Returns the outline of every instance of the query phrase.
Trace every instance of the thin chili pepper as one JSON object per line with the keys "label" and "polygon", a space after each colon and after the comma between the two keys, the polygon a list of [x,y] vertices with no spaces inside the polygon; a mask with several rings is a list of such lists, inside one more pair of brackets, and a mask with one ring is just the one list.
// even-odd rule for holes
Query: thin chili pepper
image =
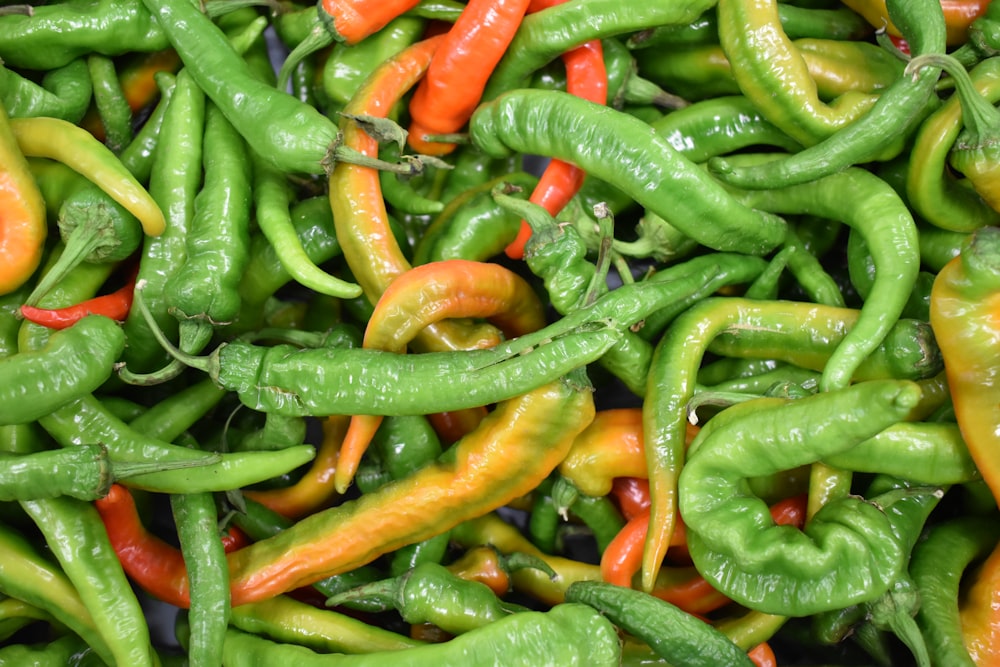
{"label": "thin chili pepper", "polygon": [[27,320],[52,329],[64,329],[72,326],[88,315],[99,315],[121,322],[125,320],[131,307],[137,267],[132,272],[126,284],[111,293],[93,298],[70,306],[54,309],[39,308],[35,306],[25,305],[20,306],[20,313]]}
{"label": "thin chili pepper", "polygon": [[940,67],[953,80],[961,106],[963,127],[949,153],[949,164],[962,174],[989,206],[996,210],[1000,207],[1000,195],[997,184],[1000,179],[994,166],[996,156],[992,146],[1000,129],[1000,112],[979,92],[969,72],[953,57],[942,54],[927,54],[911,60],[907,67],[910,72],[919,72],[921,68],[930,66]]}
{"label": "thin chili pepper", "polygon": [[154,665],[156,660],[146,619],[137,597],[117,559],[99,515],[90,503],[73,498],[60,497],[35,501],[23,501],[19,504],[30,515],[44,535],[46,543],[56,556],[67,575],[74,584],[91,613],[98,628],[107,641],[117,664]]}
{"label": "thin chili pepper", "polygon": [[968,245],[937,274],[931,294],[931,321],[940,345],[957,422],[970,453],[995,497],[1000,498],[1000,464],[997,460],[996,431],[991,425],[995,420],[996,407],[991,398],[995,386],[991,371],[996,352],[993,340],[996,328],[996,299],[1000,291],[996,261],[1000,248],[1000,230],[994,227],[984,227],[973,233]]}
{"label": "thin chili pepper", "polygon": [[457,146],[453,143],[435,140],[435,135],[448,135],[459,131],[468,121],[479,102],[490,75],[510,44],[526,12],[529,0],[471,0],[445,35],[430,63],[425,74],[418,83],[407,107],[411,118],[408,139],[410,146],[421,153],[439,155],[450,153]]}
{"label": "thin chili pepper", "polygon": [[326,605],[332,608],[359,600],[374,602],[377,610],[394,609],[400,613],[404,621],[411,624],[431,623],[452,635],[459,635],[490,624],[527,608],[505,602],[487,585],[478,581],[463,579],[441,564],[424,563],[399,576],[374,582],[346,591],[327,600]]}
{"label": "thin chili pepper", "polygon": [[323,438],[310,468],[295,484],[285,488],[264,490],[255,490],[249,489],[242,492],[245,496],[286,517],[295,518],[303,516],[321,508],[335,497],[334,474],[338,464],[338,457],[343,439],[351,420],[346,416],[339,415],[325,418],[323,422]]}
{"label": "thin chili pepper", "polygon": [[[909,382],[889,380],[858,383],[848,387],[796,400],[761,398],[726,409],[724,423],[699,434],[702,444],[689,455],[679,482],[681,512],[687,525],[689,550],[700,573],[722,592],[741,604],[766,613],[796,616],[807,615],[877,598],[886,592],[905,564],[906,553],[896,524],[909,521],[911,512],[922,511],[942,497],[940,490],[932,487],[901,492],[891,491],[867,499],[854,496],[841,497],[823,506],[801,532],[793,528],[779,527],[763,517],[767,506],[752,495],[735,491],[734,481],[808,463],[847,448],[904,418],[920,397],[919,387]],[[745,452],[759,448],[780,448],[780,456],[753,456],[753,464],[740,454],[738,464],[725,463],[734,442]],[[804,449],[794,433],[805,422],[819,436],[811,438]],[[735,554],[761,554],[753,563],[738,563]],[[836,533],[845,531],[853,536],[849,539],[835,539]],[[843,568],[845,557],[853,566]]]}
{"label": "thin chili pepper", "polygon": [[[970,653],[983,647],[983,637],[975,634],[976,629],[970,628],[967,636],[962,622],[973,620],[972,606],[963,614],[961,604],[963,596],[960,591],[963,578],[970,569],[988,556],[1000,536],[994,521],[979,516],[956,517],[937,524],[928,529],[926,538],[915,545],[910,561],[909,570],[920,596],[921,603],[916,615],[916,621],[927,639],[926,643],[933,664],[949,664],[970,667],[977,664]],[[983,655],[977,654],[981,662]]]}
{"label": "thin chili pepper", "polygon": [[[575,436],[593,416],[592,396],[577,383],[586,379],[577,371],[573,376],[501,403],[477,428],[456,446],[454,464],[433,464],[357,500],[318,513],[273,537],[250,546],[230,557],[231,585],[234,605],[262,598],[356,567],[398,547],[424,539],[502,505],[530,490],[554,469]],[[504,466],[484,466],[502,436],[504,442],[529,443],[530,461],[517,462],[518,450],[503,447]],[[405,531],[386,531],[379,528],[389,508],[401,515],[396,525],[406,525]],[[480,481],[479,475],[488,470],[487,479]]]}
{"label": "thin chili pepper", "polygon": [[115,155],[119,154],[132,138],[132,109],[124,95],[115,64],[110,57],[94,53],[86,57],[87,63],[93,86],[93,100],[104,129],[104,142]]}
{"label": "thin chili pepper", "polygon": [[81,58],[72,61],[65,65],[47,72],[39,84],[14,70],[0,66],[0,98],[10,117],[35,117],[42,116],[59,118],[72,123],[80,123],[92,99],[92,88],[85,60]]}
{"label": "thin chili pepper", "polygon": [[278,643],[233,629],[227,631],[224,648],[224,662],[233,667],[249,667],[255,661],[263,660],[270,664],[296,663],[308,667],[337,664],[353,667],[369,667],[389,661],[403,659],[413,664],[464,665],[492,665],[500,655],[515,661],[529,661],[543,664],[592,665],[596,667],[608,667],[619,665],[621,648],[617,630],[605,617],[584,604],[563,604],[546,611],[527,611],[511,615],[442,643],[428,644],[399,651],[335,656],[319,654],[304,647]]}
{"label": "thin chili pepper", "polygon": [[[155,154],[149,185],[151,195],[169,221],[163,234],[144,239],[137,280],[150,285],[152,298],[148,305],[158,325],[176,339],[178,327],[178,319],[168,312],[165,287],[171,277],[181,270],[185,262],[187,248],[186,239],[194,212],[194,200],[202,182],[202,153],[205,117],[205,95],[197,86],[188,69],[184,68],[177,74],[175,87],[160,135],[160,145]],[[129,343],[124,359],[126,380],[136,374],[158,370],[163,366],[165,356],[152,336],[143,317],[133,309],[124,325]]]}
{"label": "thin chili pepper", "polygon": [[86,131],[66,121],[49,118],[24,118],[11,120],[10,124],[19,145],[25,155],[55,159],[66,164],[92,180],[140,221],[146,234],[155,236],[163,232],[166,225],[163,213],[149,194],[113,153]]}
{"label": "thin chili pepper", "polygon": [[[369,302],[375,304],[391,281],[411,267],[391,231],[376,171],[355,165],[342,164],[334,168],[329,177],[329,194],[337,237],[344,251],[345,260]],[[377,115],[385,115],[396,101],[422,76],[443,38],[439,36],[415,43],[378,67],[345,108],[345,113]],[[420,350],[474,349],[498,341],[496,328],[471,327],[442,322],[426,328],[414,341],[414,348]],[[377,149],[376,141],[349,122],[344,128],[344,143],[363,154],[374,154]]]}
{"label": "thin chili pepper", "polygon": [[[136,53],[115,62],[119,65],[118,78],[122,92],[133,114],[138,114],[156,102],[160,94],[160,88],[156,80],[156,75],[161,72],[175,74],[180,66],[180,59],[172,48],[168,48],[147,53]],[[80,125],[96,136],[100,140],[104,141],[104,128],[97,109],[92,107],[81,119],[77,119]]]}
{"label": "thin chili pepper", "polygon": [[112,483],[138,474],[194,466],[199,462],[162,462],[124,463],[110,460],[106,447],[100,445],[82,445],[71,449],[43,450],[28,454],[20,453],[0,454],[6,470],[0,484],[0,499],[26,501],[43,500],[65,496],[82,500],[94,500],[106,496]]}
{"label": "thin chili pepper", "polygon": [[106,639],[98,629],[94,619],[74,585],[63,571],[39,551],[35,543],[16,530],[4,524],[0,524],[0,543],[4,548],[5,557],[0,563],[0,591],[9,596],[22,600],[48,612],[54,618],[85,640],[106,663],[114,664],[114,654]]}
{"label": "thin chili pepper", "polygon": [[[541,329],[545,324],[544,308],[530,285],[516,274],[497,264],[456,259],[426,264],[412,268],[395,279],[382,294],[366,327],[363,347],[403,353],[407,344],[427,325],[449,318],[487,318],[510,338]],[[342,444],[334,485],[341,493],[345,492],[365,450],[382,420],[379,416],[355,415]]]}
{"label": "thin chili pepper", "polygon": [[[566,92],[602,105],[607,103],[608,79],[603,57],[603,48],[600,40],[592,40],[563,54],[561,59],[566,69]],[[585,176],[584,171],[570,162],[554,159],[547,164],[530,196],[528,201],[541,205],[552,215],[557,215],[579,190]],[[524,251],[524,246],[531,233],[531,226],[523,220],[517,236],[505,249],[505,254],[512,259],[522,259]],[[542,7],[532,7],[533,11],[560,4],[563,0],[541,3]]]}
{"label": "thin chili pepper", "polygon": [[[709,169],[728,182],[741,187],[777,187],[799,184],[834,173],[848,166],[863,163],[879,157],[887,160],[886,150],[899,143],[899,128],[910,127],[933,109],[936,98],[934,91],[940,72],[934,68],[927,68],[920,71],[915,78],[901,77],[881,93],[869,111],[856,121],[840,129],[828,138],[791,155],[763,165],[736,167],[723,158],[709,160]],[[927,53],[943,53],[945,49],[945,25],[940,3],[936,0],[887,0],[888,13],[909,42],[914,57]]]}
{"label": "thin chili pepper", "polygon": [[[984,0],[941,0],[941,6],[947,30],[946,44],[950,46],[958,46],[964,44],[968,38],[968,29],[975,20],[986,12],[989,2]],[[849,0],[844,0],[844,4],[856,12],[877,29],[883,29],[891,36],[898,37],[902,36],[899,30],[893,23],[889,14],[884,0],[869,1]]]}
{"label": "thin chili pepper", "polygon": [[0,239],[0,263],[4,268],[0,276],[0,294],[11,293],[29,280],[41,261],[44,243],[47,233],[44,201],[32,176],[23,149],[18,145],[17,135],[5,110],[0,110],[0,162],[4,166],[0,170],[0,193],[3,197],[2,239]]}
{"label": "thin chili pepper", "polygon": [[575,582],[566,591],[566,601],[586,603],[598,610],[631,635],[641,638],[660,656],[672,663],[691,665],[753,665],[747,654],[713,626],[650,594],[602,582]]}
{"label": "thin chili pepper", "polygon": [[712,6],[715,2],[697,2],[684,5],[631,6],[604,0],[587,0],[583,2],[566,2],[529,15],[525,17],[506,53],[497,66],[482,96],[482,100],[492,100],[502,93],[522,86],[533,72],[566,52],[591,40],[625,34],[655,26],[690,23]]}
{"label": "thin chili pepper", "polygon": [[228,571],[223,544],[219,535],[216,506],[211,493],[171,494],[170,504],[176,527],[185,570],[188,574],[190,602],[188,616],[190,633],[187,650],[188,658],[192,665],[210,665],[221,664],[223,636],[229,624],[230,604],[228,585]]}
{"label": "thin chili pepper", "polygon": [[495,202],[491,194],[495,187],[503,183],[526,190],[534,189],[538,182],[537,177],[523,170],[503,174],[474,185],[449,199],[441,211],[424,231],[414,248],[413,263],[417,265],[440,260],[459,259],[486,261],[500,254],[516,236],[521,223],[520,218]]}
{"label": "thin chili pepper", "polygon": [[[0,17],[0,31],[3,35],[0,45],[0,58],[10,66],[41,70],[49,70],[66,65],[70,61],[93,52],[113,56],[133,51],[151,51],[167,47],[166,38],[154,19],[138,0],[127,0],[120,2],[101,0],[99,2],[82,5],[56,5],[34,6],[31,15],[19,14],[6,14]],[[115,36],[109,40],[109,30]]]}
{"label": "thin chili pepper", "polygon": [[231,625],[241,630],[259,635],[265,635],[279,641],[303,645],[318,651],[352,654],[360,654],[381,651],[397,651],[421,645],[421,642],[330,609],[319,608],[285,595],[280,595],[272,598],[235,607],[232,611]]}
{"label": "thin chili pepper", "polygon": [[[735,194],[735,198],[748,206],[776,213],[806,213],[841,220],[862,235],[872,254],[877,270],[876,279],[862,308],[859,323],[848,336],[846,344],[835,353],[834,357],[824,370],[820,385],[822,390],[846,385],[853,368],[877,346],[900,315],[919,272],[919,253],[916,227],[912,214],[895,191],[882,180],[861,169],[848,169],[808,184],[784,187],[772,190],[749,190]],[[842,193],[845,186],[855,193],[857,205],[844,206]]]}
{"label": "thin chili pepper", "polygon": [[365,80],[378,65],[421,38],[427,22],[405,15],[393,19],[382,28],[368,37],[353,45],[343,43],[335,45],[323,65],[322,78],[322,88],[331,108],[339,109],[348,103]]}
{"label": "thin chili pepper", "polygon": [[224,398],[224,393],[207,380],[192,384],[171,394],[145,409],[139,415],[127,420],[128,428],[149,438],[155,438],[167,442],[172,442],[206,416]]}
{"label": "thin chili pepper", "polygon": [[[153,14],[192,77],[209,98],[215,103],[261,159],[283,173],[323,174],[331,170],[336,163],[360,158],[356,154],[344,150],[336,124],[312,106],[262,80],[232,46],[223,31],[196,6],[185,3],[174,3],[167,0],[141,0]],[[363,159],[366,164],[374,164],[382,168],[398,168],[380,161]],[[413,165],[401,165],[402,172],[411,173]]]}
{"label": "thin chili pepper", "polygon": [[768,120],[805,146],[813,145],[866,113],[874,103],[876,96],[864,93],[845,93],[829,103],[821,102],[804,62],[781,26],[777,11],[777,2],[750,2],[743,0],[720,0],[717,6],[719,41],[732,67],[732,74],[744,95],[748,97]]}
{"label": "thin chili pepper", "polygon": [[[716,182],[657,135],[650,136],[647,124],[624,113],[557,91],[516,90],[479,106],[469,123],[472,141],[486,152],[499,157],[516,150],[563,159],[630,194],[636,201],[657,213],[700,243],[716,250],[733,250],[755,255],[763,254],[774,248],[784,235],[785,222],[768,214],[755,212],[741,205]],[[638,177],[627,165],[643,163],[642,175]],[[545,134],[536,130],[545,126]],[[686,193],[678,199],[676,192]]]}

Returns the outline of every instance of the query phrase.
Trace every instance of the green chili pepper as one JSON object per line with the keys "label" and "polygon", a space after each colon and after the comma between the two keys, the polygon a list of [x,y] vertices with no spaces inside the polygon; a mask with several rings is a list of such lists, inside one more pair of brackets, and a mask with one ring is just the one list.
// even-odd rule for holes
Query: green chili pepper
{"label": "green chili pepper", "polygon": [[383,651],[398,651],[419,646],[422,642],[333,610],[319,608],[285,595],[280,595],[269,599],[238,606],[232,610],[231,625],[239,630],[260,635],[265,635],[275,640],[307,647],[317,651],[331,653],[362,654]]}
{"label": "green chili pepper", "polygon": [[925,539],[915,545],[910,561],[909,570],[920,596],[920,607],[917,612],[916,621],[925,637],[933,664],[973,667],[974,663],[964,644],[959,614],[960,587],[963,575],[977,561],[986,557],[996,544],[1000,534],[993,518],[974,516],[959,516],[929,527]]}
{"label": "green chili pepper", "polygon": [[628,633],[648,643],[655,653],[674,665],[684,665],[689,667],[723,665],[740,665],[749,666],[754,664],[744,651],[710,624],[687,613],[672,604],[644,592],[596,581],[579,581],[570,585],[566,592],[566,601],[586,604],[594,608]]}
{"label": "green chili pepper", "polygon": [[114,61],[110,57],[97,53],[92,53],[85,57],[93,86],[93,100],[105,132],[105,143],[115,154],[119,154],[131,142],[133,135],[131,107],[123,92]]}
{"label": "green chili pepper", "polygon": [[[209,380],[203,380],[182,389],[176,390],[170,395],[161,399],[138,415],[133,418],[127,418],[117,415],[119,419],[128,423],[129,428],[147,437],[172,442],[203,418],[221,401],[226,394]],[[109,408],[108,397],[102,397],[102,404]]]}
{"label": "green chili pepper", "polygon": [[322,86],[329,103],[333,109],[339,109],[348,103],[354,95],[360,85],[378,65],[421,37],[426,24],[424,20],[411,16],[400,16],[372,35],[355,44],[338,43],[334,45],[323,66],[322,75]]}
{"label": "green chili pepper", "polygon": [[305,667],[325,665],[351,667],[383,664],[387,660],[405,660],[412,665],[433,664],[443,666],[493,665],[498,660],[515,663],[603,666],[618,666],[621,650],[620,641],[613,624],[587,605],[566,602],[545,612],[531,611],[514,614],[440,644],[427,645],[390,653],[378,652],[362,655],[320,655],[303,647],[277,643],[235,630],[227,631],[224,649],[224,663],[233,667],[250,666],[261,660],[266,663],[299,664]]}
{"label": "green chili pepper", "polygon": [[0,500],[41,500],[63,496],[92,501],[106,495],[112,483],[138,474],[198,465],[198,462],[162,462],[122,463],[111,460],[104,445],[82,445],[74,448],[28,453],[0,454],[0,459],[4,466],[4,473],[0,483]]}
{"label": "green chili pepper", "polygon": [[748,98],[738,95],[730,95],[703,100],[665,115],[658,121],[651,123],[651,127],[670,142],[673,147],[694,162],[703,162],[712,156],[728,154],[742,148],[758,145],[772,145],[792,152],[799,149],[800,145],[765,119]]}
{"label": "green chili pepper", "polygon": [[732,73],[740,89],[754,104],[768,120],[807,147],[814,144],[855,120],[869,110],[876,99],[874,95],[858,91],[846,92],[829,103],[822,103],[801,54],[785,33],[778,17],[777,2],[746,2],[742,0],[720,0],[717,6],[719,41],[732,67]]}
{"label": "green chili pepper", "polygon": [[[781,241],[785,231],[785,223],[777,217],[753,211],[737,203],[721,186],[657,135],[650,136],[647,124],[626,114],[587,101],[567,93],[552,91],[517,90],[509,92],[497,99],[479,106],[469,123],[472,141],[489,154],[500,156],[516,151],[545,155],[570,162],[630,194],[637,202],[655,212],[692,238],[713,249],[759,255],[767,253]],[[537,132],[538,127],[547,127],[546,133]]]}
{"label": "green chili pepper", "polygon": [[58,667],[68,665],[81,665],[86,664],[90,661],[99,660],[96,653],[81,639],[75,635],[71,634],[56,638],[46,643],[30,644],[10,644],[0,648],[0,666],[11,667],[29,665],[36,667]]}
{"label": "green chili pepper", "polygon": [[442,565],[430,562],[421,564],[401,575],[368,584],[346,591],[327,600],[327,606],[337,606],[357,600],[374,599],[381,607],[398,611],[405,622],[413,624],[431,623],[451,634],[458,635],[486,626],[525,609],[502,601],[485,583],[462,579]]}
{"label": "green chili pepper", "polygon": [[323,174],[337,161],[348,157],[338,146],[340,137],[336,124],[314,107],[273,86],[261,79],[226,39],[225,33],[194,5],[166,0],[141,0],[152,14],[201,90],[218,106],[259,158],[283,173],[300,173]]}
{"label": "green chili pepper", "polygon": [[303,445],[275,452],[217,453],[199,452],[144,435],[128,426],[105,409],[97,398],[88,394],[39,419],[43,428],[63,447],[100,442],[107,447],[112,459],[123,462],[174,461],[194,461],[206,464],[188,468],[148,473],[129,478],[129,486],[167,493],[178,493],[206,491],[225,491],[257,483],[295,469],[311,460],[315,454],[313,446]]}
{"label": "green chili pepper", "polygon": [[[935,67],[922,70],[915,78],[902,77],[881,93],[869,111],[858,120],[840,129],[826,139],[792,155],[764,165],[735,166],[723,157],[709,160],[709,168],[729,183],[747,188],[778,187],[800,184],[834,173],[848,166],[864,163],[876,158],[890,159],[893,145],[899,144],[900,135],[933,110],[937,99],[934,90],[940,72]],[[914,57],[927,53],[945,53],[946,29],[940,3],[932,0],[887,0],[888,15],[907,41]]]}
{"label": "green chili pepper", "polygon": [[[849,496],[824,504],[802,531],[772,524],[766,504],[740,489],[740,480],[806,464],[846,449],[905,418],[921,397],[919,387],[906,381],[871,381],[801,399],[758,399],[729,408],[724,424],[698,434],[699,445],[690,453],[679,481],[680,510],[688,530],[689,550],[700,573],[731,598],[758,611],[793,616],[807,615],[879,598],[904,567],[907,553],[893,526],[893,516],[886,512],[897,505],[923,504],[926,498],[940,498],[939,490],[901,494],[891,491],[869,499]],[[804,441],[800,436],[806,430],[812,435]]]}
{"label": "green chili pepper", "polygon": [[120,2],[112,0],[75,0],[71,2],[34,7],[32,14],[7,14],[0,17],[0,58],[10,66],[41,70],[49,70],[64,66],[75,59],[93,52],[112,56],[134,51],[156,51],[168,46],[166,36],[139,0],[127,0]]}
{"label": "green chili pepper", "polygon": [[[854,229],[864,238],[872,254],[877,271],[876,278],[862,308],[859,323],[848,335],[848,340],[836,353],[824,371],[821,389],[844,386],[857,364],[876,347],[900,315],[907,301],[919,271],[919,253],[916,228],[913,216],[894,190],[883,181],[863,169],[848,169],[807,184],[764,190],[745,190],[735,194],[736,199],[749,206],[776,213],[804,213],[840,220]],[[853,193],[851,205],[845,206],[843,194],[846,190]]]}
{"label": "green chili pepper", "polygon": [[78,57],[63,66],[49,70],[38,83],[9,68],[0,66],[0,99],[12,118],[41,116],[56,117],[77,124],[84,116],[92,97],[92,86],[87,71],[87,65],[84,59]]}
{"label": "green chili pepper", "polygon": [[225,631],[229,623],[230,603],[228,584],[228,569],[222,542],[219,538],[217,510],[211,493],[171,494],[170,502],[190,587],[190,606],[188,616],[190,627],[188,658],[191,665],[220,665]]}
{"label": "green chili pepper", "polygon": [[655,26],[674,25],[685,25],[695,20],[715,3],[695,2],[682,5],[647,5],[639,6],[623,5],[606,0],[586,0],[582,2],[563,3],[525,16],[505,55],[494,70],[481,99],[491,101],[503,92],[522,87],[526,79],[536,70],[573,48],[591,40],[620,35]]}
{"label": "green chili pepper", "polygon": [[125,347],[125,336],[120,327],[114,320],[101,316],[94,315],[85,317],[71,327],[52,333],[43,348],[21,352],[0,361],[0,372],[8,381],[8,397],[1,402],[4,408],[0,412],[0,424],[29,423],[95,390],[111,376],[115,364]]}
{"label": "green chili pepper", "polygon": [[[608,496],[592,496],[579,493],[568,478],[560,476],[554,482],[552,494],[557,512],[563,516],[570,512],[585,524],[593,536],[599,553],[603,553],[607,546],[626,524],[620,512]],[[564,494],[568,495],[568,500],[563,500]]]}
{"label": "green chili pepper", "polygon": [[0,542],[3,546],[5,557],[0,563],[0,591],[15,598],[23,600],[49,613],[54,618],[81,637],[106,663],[114,664],[114,655],[109,645],[96,626],[94,619],[73,584],[62,570],[39,552],[36,546],[17,531],[4,524],[0,524]]}
{"label": "green chili pepper", "polygon": [[[155,154],[149,189],[168,221],[164,233],[156,237],[147,237],[144,242],[137,281],[143,281],[155,296],[149,306],[159,327],[169,332],[172,337],[177,335],[178,321],[168,312],[164,289],[167,283],[184,265],[186,254],[186,240],[194,210],[194,199],[201,186],[202,140],[204,133],[205,98],[187,68],[183,68],[177,75],[175,88],[160,136],[160,145]],[[129,345],[124,357],[128,368],[126,374],[150,371],[162,366],[164,355],[149,331],[148,324],[132,309],[124,326]]]}

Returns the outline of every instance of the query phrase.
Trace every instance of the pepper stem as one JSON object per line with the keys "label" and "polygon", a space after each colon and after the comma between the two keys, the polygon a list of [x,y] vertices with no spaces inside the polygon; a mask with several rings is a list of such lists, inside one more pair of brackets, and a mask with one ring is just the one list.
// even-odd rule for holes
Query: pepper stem
{"label": "pepper stem", "polygon": [[24,305],[35,306],[42,299],[75,268],[84,261],[88,261],[94,251],[104,245],[108,245],[108,229],[113,236],[113,226],[106,217],[88,217],[82,222],[74,226],[64,242],[62,251],[57,261],[41,278],[25,301]]}
{"label": "pepper stem", "polygon": [[612,247],[614,241],[613,214],[605,202],[600,202],[594,205],[594,213],[598,227],[599,238],[600,238],[595,272],[585,293],[581,306],[585,307],[590,305],[601,295],[608,291],[607,278],[611,264]]}
{"label": "pepper stem", "polygon": [[[144,280],[139,280],[136,284],[134,292],[134,306],[137,307],[154,337],[170,356],[187,366],[206,372],[210,372],[212,367],[210,359],[206,357],[197,356],[183,351],[171,342],[157,324],[144,299],[143,292],[146,284]],[[123,364],[118,369],[119,374],[126,370]]]}
{"label": "pepper stem", "polygon": [[939,67],[952,78],[961,103],[963,124],[965,129],[956,141],[955,148],[962,150],[974,150],[993,145],[1000,141],[1000,112],[979,92],[965,67],[953,56],[945,54],[925,54],[912,59],[904,71],[905,74],[914,74],[926,67]]}
{"label": "pepper stem", "polygon": [[[146,373],[133,373],[125,367],[119,368],[119,377],[128,384],[140,386],[151,386],[164,383],[179,376],[188,366],[184,361],[174,358],[165,366],[159,370]],[[205,321],[197,320],[185,320],[180,323],[179,334],[179,350],[188,354],[197,354],[207,345],[214,333],[213,327]]]}
{"label": "pepper stem", "polygon": [[327,28],[321,22],[317,22],[302,41],[297,44],[289,53],[278,72],[276,87],[280,90],[287,90],[290,77],[295,68],[304,60],[314,53],[333,44],[334,40],[333,36]]}

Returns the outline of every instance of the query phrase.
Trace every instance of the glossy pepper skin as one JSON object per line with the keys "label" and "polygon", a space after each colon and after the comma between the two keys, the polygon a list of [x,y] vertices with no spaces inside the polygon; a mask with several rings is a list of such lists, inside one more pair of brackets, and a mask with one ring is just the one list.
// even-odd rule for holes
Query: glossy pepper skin
{"label": "glossy pepper skin", "polygon": [[68,329],[53,332],[45,346],[39,350],[22,352],[3,360],[0,372],[8,381],[8,395],[0,412],[0,424],[28,423],[46,415],[82,396],[95,390],[110,377],[115,363],[124,349],[125,337],[121,328],[115,321],[103,316],[93,315],[84,318]]}
{"label": "glossy pepper skin", "polygon": [[[590,385],[584,376],[579,372],[502,403],[456,446],[454,463],[438,462],[355,500],[312,515],[280,534],[233,554],[230,558],[231,584],[234,605],[270,596],[370,562],[382,554],[442,532],[464,520],[480,516],[531,490],[559,464],[576,436],[592,419],[594,411]],[[502,462],[491,466],[492,457],[499,457]]]}
{"label": "glossy pepper skin", "polygon": [[0,294],[9,294],[27,282],[42,260],[44,244],[48,231],[45,212],[45,204],[5,110],[0,109],[0,195],[5,203],[3,218],[0,222],[3,231],[0,243],[0,263],[3,267],[0,277]]}
{"label": "glossy pepper skin", "polygon": [[472,142],[489,154],[500,157],[516,151],[545,155],[573,163],[588,173],[621,189],[702,244],[717,250],[742,252],[753,255],[765,254],[779,244],[785,232],[785,224],[779,218],[753,211],[736,202],[717,182],[679,153],[665,139],[649,133],[648,126],[632,116],[560,91],[522,90],[508,92],[478,107],[469,124]]}
{"label": "glossy pepper skin", "polygon": [[602,582],[574,582],[566,591],[566,601],[589,604],[627,632],[646,641],[656,653],[673,664],[681,664],[693,667],[709,667],[715,665],[727,665],[749,667],[753,664],[744,651],[711,625],[685,612],[673,605],[644,592]]}
{"label": "glossy pepper skin", "polygon": [[614,625],[591,607],[577,603],[566,603],[555,607],[546,612],[532,611],[512,615],[443,643],[432,644],[389,653],[379,652],[362,655],[320,655],[301,646],[278,644],[256,636],[233,630],[227,631],[223,659],[230,667],[251,667],[270,664],[297,664],[303,667],[374,667],[390,661],[402,660],[411,665],[435,665],[441,667],[483,667],[496,664],[499,659],[514,664],[557,664],[566,666],[613,667],[620,665],[621,644]]}
{"label": "glossy pepper skin", "polygon": [[748,492],[740,480],[810,463],[852,446],[903,419],[920,399],[920,388],[911,382],[890,380],[858,383],[845,388],[800,399],[759,399],[728,408],[707,423],[693,443],[679,481],[679,509],[687,527],[690,553],[697,568],[714,586],[737,602],[756,610],[779,615],[804,616],[878,598],[905,565],[906,552],[884,507],[921,501],[921,494],[894,499],[878,496],[869,500],[852,495],[825,504],[803,530],[774,525],[766,504]]}
{"label": "glossy pepper skin", "polygon": [[1000,387],[997,370],[1000,365],[1000,346],[997,342],[998,333],[997,314],[1000,303],[1000,227],[985,227],[974,232],[968,244],[937,275],[931,293],[930,321],[940,344],[957,421],[971,454],[995,498],[1000,499],[1000,445],[996,426],[1000,419],[1000,407],[996,398]]}

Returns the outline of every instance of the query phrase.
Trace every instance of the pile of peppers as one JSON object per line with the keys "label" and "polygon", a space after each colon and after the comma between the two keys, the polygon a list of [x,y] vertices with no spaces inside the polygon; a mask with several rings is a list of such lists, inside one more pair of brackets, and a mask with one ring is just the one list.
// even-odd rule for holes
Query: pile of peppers
{"label": "pile of peppers", "polygon": [[986,0],[318,0],[65,0],[0,6],[0,664],[142,666],[357,665],[893,665],[981,667],[1000,663],[1000,118],[1000,5]]}

